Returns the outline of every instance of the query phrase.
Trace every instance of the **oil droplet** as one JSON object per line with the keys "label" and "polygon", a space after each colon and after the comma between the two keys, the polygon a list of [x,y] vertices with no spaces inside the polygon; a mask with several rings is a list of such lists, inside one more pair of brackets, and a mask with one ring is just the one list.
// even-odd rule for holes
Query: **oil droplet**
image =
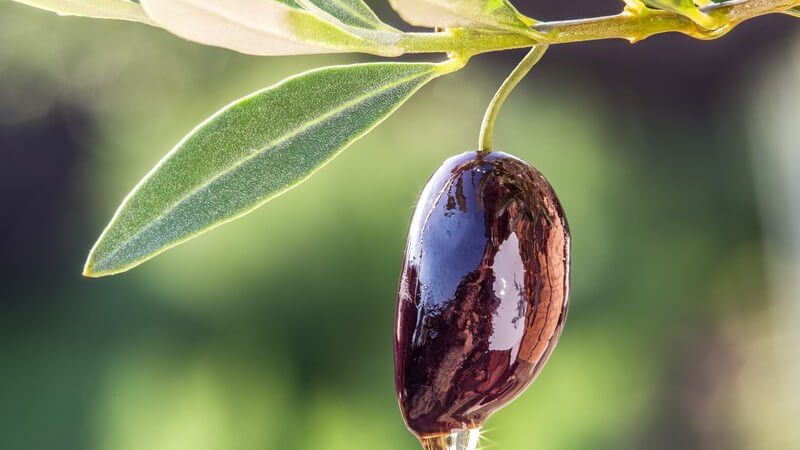
{"label": "oil droplet", "polygon": [[424,450],[477,450],[480,438],[480,428],[474,428],[472,429],[455,431],[449,434],[432,437],[424,438],[421,441]]}

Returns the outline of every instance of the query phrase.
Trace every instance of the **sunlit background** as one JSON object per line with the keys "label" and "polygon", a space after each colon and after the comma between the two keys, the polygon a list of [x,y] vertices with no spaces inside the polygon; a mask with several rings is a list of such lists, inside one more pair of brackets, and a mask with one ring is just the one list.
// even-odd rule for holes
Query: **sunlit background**
{"label": "sunlit background", "polygon": [[[105,279],[82,279],[83,258],[123,197],[157,160],[193,126],[230,101],[300,71],[324,65],[376,59],[349,55],[257,58],[193,44],[144,25],[64,18],[3,0],[0,11],[0,448],[26,450],[117,450],[418,449],[402,422],[394,395],[391,341],[395,294],[406,230],[416,196],[427,178],[447,156],[475,148],[481,115],[494,90],[523,52],[476,57],[464,71],[432,82],[383,124],[307,182],[250,215],[177,248],[128,273]],[[483,447],[502,450],[717,449],[787,450],[800,448],[800,303],[800,125],[800,20],[775,15],[748,22],[720,41],[700,42],[679,35],[656,37],[633,46],[621,40],[554,47],[508,102],[495,133],[496,147],[532,162],[547,175],[561,197],[572,227],[574,259],[571,313],[559,346],[531,390],[488,421]],[[524,12],[545,20],[615,12],[621,5],[612,1],[530,1],[519,5]],[[382,17],[400,24],[383,1],[372,2]]]}

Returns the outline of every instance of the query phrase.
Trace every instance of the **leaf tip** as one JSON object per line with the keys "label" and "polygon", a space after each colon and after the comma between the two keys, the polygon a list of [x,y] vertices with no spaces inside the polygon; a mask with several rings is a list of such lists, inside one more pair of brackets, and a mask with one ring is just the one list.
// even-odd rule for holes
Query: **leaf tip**
{"label": "leaf tip", "polygon": [[96,273],[85,267],[81,275],[87,278],[99,278],[103,276],[103,274]]}
{"label": "leaf tip", "polygon": [[82,276],[89,278],[99,278],[125,271],[127,269],[116,270],[112,267],[100,265],[96,262],[98,261],[96,247],[96,245],[90,252],[83,268]]}
{"label": "leaf tip", "polygon": [[127,271],[129,268],[116,269],[112,268],[98,268],[93,264],[88,260],[85,266],[81,275],[87,278],[99,278],[117,274],[123,272]]}
{"label": "leaf tip", "polygon": [[94,252],[91,252],[85,264],[82,272],[82,276],[89,278],[98,278],[103,276],[107,274],[102,271],[97,271],[94,262]]}

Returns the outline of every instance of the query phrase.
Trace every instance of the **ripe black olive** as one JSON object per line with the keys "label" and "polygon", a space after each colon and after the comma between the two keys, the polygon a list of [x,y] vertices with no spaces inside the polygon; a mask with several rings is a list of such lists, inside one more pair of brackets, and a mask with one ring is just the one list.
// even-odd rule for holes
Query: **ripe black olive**
{"label": "ripe black olive", "polygon": [[394,349],[397,393],[404,419],[409,429],[424,441],[456,431],[479,428],[491,414],[521,393],[539,373],[557,342],[567,314],[569,281],[570,237],[567,221],[554,191],[542,174],[524,161],[500,152],[483,153],[469,152],[448,159],[427,183],[419,199],[409,230],[397,301]]}

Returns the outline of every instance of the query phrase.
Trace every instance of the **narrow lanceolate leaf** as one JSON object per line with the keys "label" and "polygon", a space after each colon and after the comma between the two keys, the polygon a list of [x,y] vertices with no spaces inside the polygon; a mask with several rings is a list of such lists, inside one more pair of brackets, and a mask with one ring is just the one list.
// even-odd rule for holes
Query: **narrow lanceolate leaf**
{"label": "narrow lanceolate leaf", "polygon": [[179,143],[128,195],[91,251],[84,272],[86,276],[100,276],[125,271],[165,250],[218,225],[241,216],[303,181],[346,147],[382,121],[423,85],[438,76],[460,68],[460,63],[450,62],[442,64],[420,63],[379,63],[324,68],[296,76],[233,103],[202,123]]}
{"label": "narrow lanceolate leaf", "polygon": [[328,17],[347,26],[370,30],[379,30],[398,31],[385,23],[361,0],[297,0],[303,7],[316,15],[324,17]]}
{"label": "narrow lanceolate leaf", "polygon": [[792,16],[800,17],[800,7],[796,7],[787,11],[787,14],[794,15]]}
{"label": "narrow lanceolate leaf", "polygon": [[390,0],[392,7],[399,13],[402,18],[413,25],[429,27],[445,27],[449,28],[464,27],[473,27],[509,30],[531,35],[535,34],[530,28],[533,20],[521,15],[508,0]]}
{"label": "narrow lanceolate leaf", "polygon": [[[304,8],[294,0],[141,0],[144,9],[152,20],[174,34],[199,43],[231,49],[245,54],[264,55],[277,55],[346,52],[360,52],[388,56],[398,56],[404,52],[396,44],[403,35],[399,31],[388,29],[375,29],[365,30],[355,27],[346,26],[319,16]],[[346,4],[354,3],[350,0]]]}
{"label": "narrow lanceolate leaf", "polygon": [[63,15],[82,16],[96,18],[125,20],[153,24],[144,12],[139,4],[126,0],[14,0],[20,3],[54,12]]}

